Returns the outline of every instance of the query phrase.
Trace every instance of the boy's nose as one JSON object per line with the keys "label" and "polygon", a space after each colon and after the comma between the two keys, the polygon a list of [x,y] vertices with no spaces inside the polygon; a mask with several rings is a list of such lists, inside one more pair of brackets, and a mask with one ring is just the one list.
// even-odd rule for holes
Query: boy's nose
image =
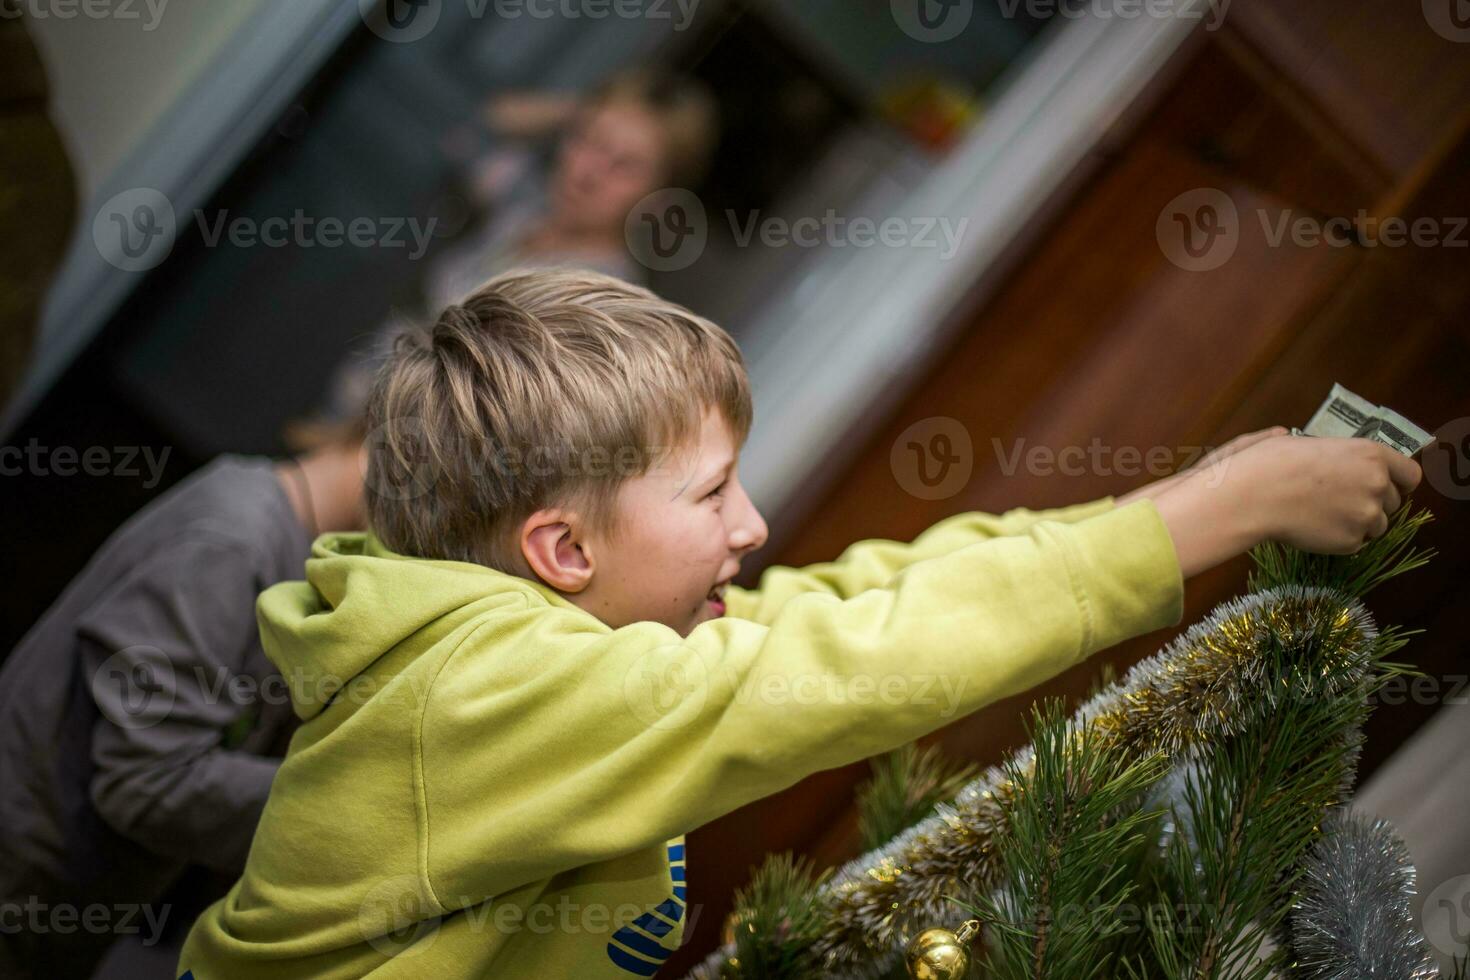
{"label": "boy's nose", "polygon": [[745,519],[739,522],[731,533],[730,545],[732,550],[742,554],[756,550],[764,544],[768,535],[767,525],[759,513],[752,505]]}

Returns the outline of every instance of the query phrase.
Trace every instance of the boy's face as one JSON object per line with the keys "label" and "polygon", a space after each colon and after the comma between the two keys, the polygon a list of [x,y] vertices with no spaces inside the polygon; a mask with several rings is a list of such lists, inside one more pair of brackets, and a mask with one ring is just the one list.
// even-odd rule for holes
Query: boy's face
{"label": "boy's face", "polygon": [[641,621],[657,621],[686,636],[695,626],[724,614],[723,591],[738,571],[741,557],[765,543],[768,528],[738,480],[736,469],[738,449],[721,414],[710,410],[703,418],[697,444],[671,456],[645,474],[623,483],[616,503],[622,520],[615,536],[588,535],[586,549],[591,573],[585,588],[567,598],[614,628]]}

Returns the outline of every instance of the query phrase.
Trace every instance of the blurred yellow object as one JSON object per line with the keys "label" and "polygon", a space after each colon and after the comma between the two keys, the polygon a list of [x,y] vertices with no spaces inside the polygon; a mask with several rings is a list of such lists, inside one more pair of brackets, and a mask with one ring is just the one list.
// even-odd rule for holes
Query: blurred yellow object
{"label": "blurred yellow object", "polygon": [[880,99],[880,108],[885,118],[904,131],[927,149],[942,152],[952,147],[961,135],[983,112],[983,106],[975,95],[966,88],[935,78],[923,78],[905,82],[889,89]]}

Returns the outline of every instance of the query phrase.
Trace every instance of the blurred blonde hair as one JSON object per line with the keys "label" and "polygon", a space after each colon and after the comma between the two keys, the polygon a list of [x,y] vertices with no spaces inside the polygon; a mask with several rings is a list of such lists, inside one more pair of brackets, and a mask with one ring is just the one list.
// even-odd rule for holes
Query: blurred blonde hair
{"label": "blurred blonde hair", "polygon": [[743,358],[724,329],[649,291],[602,274],[564,268],[514,271],[491,280],[461,303],[445,310],[431,328],[401,335],[376,378],[368,407],[367,505],[372,528],[388,549],[411,556],[466,561],[520,574],[525,566],[513,530],[536,510],[555,505],[578,508],[599,528],[616,533],[616,490],[626,480],[646,473],[669,452],[693,444],[707,409],[720,412],[739,446],[751,425],[751,398]]}

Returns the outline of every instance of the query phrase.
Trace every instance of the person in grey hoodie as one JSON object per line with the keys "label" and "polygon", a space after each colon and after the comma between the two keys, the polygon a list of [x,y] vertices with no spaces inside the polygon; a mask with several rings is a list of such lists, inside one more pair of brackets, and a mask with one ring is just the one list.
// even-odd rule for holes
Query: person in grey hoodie
{"label": "person in grey hoodie", "polygon": [[18,645],[0,671],[0,950],[0,977],[89,977],[114,939],[154,944],[172,925],[180,934],[188,922],[170,923],[170,894],[190,868],[201,866],[231,878],[242,869],[275,772],[295,724],[285,683],[262,651],[255,614],[257,593],[278,582],[300,578],[315,535],[362,527],[361,432],[355,431],[299,458],[280,462],[258,457],[223,456],[157,499],[118,529]]}

